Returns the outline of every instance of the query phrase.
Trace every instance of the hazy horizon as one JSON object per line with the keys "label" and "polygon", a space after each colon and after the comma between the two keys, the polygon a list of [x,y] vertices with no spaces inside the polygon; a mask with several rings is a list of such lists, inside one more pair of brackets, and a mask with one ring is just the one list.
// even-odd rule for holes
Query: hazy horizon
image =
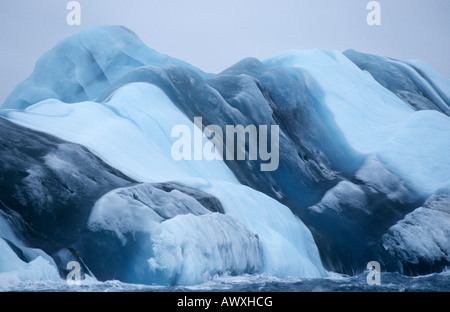
{"label": "hazy horizon", "polygon": [[66,8],[68,0],[17,0],[1,2],[0,37],[1,41],[0,54],[2,61],[0,68],[1,76],[0,105],[16,86],[30,75],[38,58],[61,40],[88,26],[99,25],[122,25],[132,30],[150,47],[160,52],[185,61],[207,72],[218,73],[246,57],[255,57],[262,60],[292,49],[317,49],[344,51],[348,49],[404,60],[415,59],[423,60],[444,76],[450,79],[450,63],[446,59],[450,53],[450,20],[447,16],[450,11],[450,1],[400,0],[395,1],[379,0],[381,7],[381,26],[369,26],[366,21],[368,0],[318,0],[314,1],[298,0],[287,0],[276,2],[265,0],[248,0],[244,1],[230,0],[152,1],[136,0],[132,1],[110,0],[79,0],[81,7],[81,26],[68,26],[65,18],[69,12]]}

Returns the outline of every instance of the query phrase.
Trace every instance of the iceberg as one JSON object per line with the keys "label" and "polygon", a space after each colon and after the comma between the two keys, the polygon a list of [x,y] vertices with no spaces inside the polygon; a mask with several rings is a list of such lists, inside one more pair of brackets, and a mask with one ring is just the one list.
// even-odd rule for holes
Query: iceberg
{"label": "iceberg", "polygon": [[[47,132],[69,141],[82,144],[98,156],[137,181],[156,183],[174,181],[200,189],[206,185],[213,185],[207,193],[214,194],[213,190],[222,188],[221,181],[235,191],[226,193],[218,192],[217,197],[226,215],[204,215],[206,209],[197,203],[197,210],[192,204],[193,200],[186,196],[177,196],[170,201],[161,200],[160,196],[176,196],[175,192],[157,194],[139,186],[141,195],[128,195],[129,199],[121,199],[122,190],[119,188],[98,199],[92,207],[86,226],[90,232],[89,242],[77,246],[77,250],[93,275],[103,281],[115,275],[128,282],[193,285],[217,274],[233,274],[257,272],[267,272],[283,276],[317,277],[327,275],[321,264],[317,248],[310,232],[303,224],[287,207],[252,189],[243,187],[222,161],[176,161],[171,159],[170,150],[174,140],[170,135],[171,129],[178,124],[194,124],[180,113],[159,88],[147,83],[131,83],[117,90],[106,103],[86,102],[69,104],[56,100],[46,100],[22,110],[2,110],[6,117],[32,129]],[[47,162],[54,168],[71,168],[59,160],[46,156]],[[169,215],[171,208],[179,199],[186,210]],[[133,255],[126,254],[119,256],[113,251],[121,248],[134,250]],[[255,228],[250,215],[259,214],[261,219]],[[279,253],[289,249],[290,258],[278,257]],[[150,202],[155,200],[159,203],[154,207],[158,212],[149,209]],[[197,232],[200,226],[205,232],[187,234],[193,227]],[[214,240],[200,244],[205,235]],[[284,216],[279,222],[273,222],[280,212]],[[162,221],[159,213],[164,213],[167,220]],[[109,263],[109,267],[103,269],[105,261]],[[226,204],[231,196],[234,202]],[[104,248],[105,242],[109,242],[109,248]],[[104,121],[99,128],[98,120]],[[143,204],[144,196],[148,202]]]}
{"label": "iceberg", "polygon": [[[36,240],[22,239],[20,246],[39,249],[53,259],[61,275],[65,275],[64,262],[79,260],[85,273],[103,281],[114,278],[133,283],[175,285],[191,285],[204,282],[216,275],[258,273],[312,278],[327,276],[327,270],[350,274],[364,272],[369,261],[377,260],[389,270],[412,274],[442,270],[450,261],[445,255],[446,219],[442,211],[427,209],[427,200],[450,186],[450,159],[449,81],[421,61],[401,61],[350,51],[294,50],[263,60],[248,57],[218,74],[208,74],[186,63],[161,54],[145,46],[130,30],[115,26],[89,27],[62,41],[40,59],[32,75],[17,87],[0,108],[0,130],[14,139],[1,138],[5,151],[0,168],[8,179],[0,178],[2,211],[29,227],[20,235],[28,239],[36,230],[41,236]],[[170,151],[177,139],[171,131],[179,125],[202,131],[206,125],[216,125],[224,133],[228,125],[252,125],[279,126],[279,168],[269,172],[260,171],[261,160],[249,159],[249,141],[245,145],[245,159],[194,160],[174,159]],[[422,243],[411,242],[411,233],[419,229],[424,233]],[[194,117],[201,117],[203,124],[193,124]],[[201,147],[209,141],[203,134]],[[53,243],[44,244],[46,237]]]}

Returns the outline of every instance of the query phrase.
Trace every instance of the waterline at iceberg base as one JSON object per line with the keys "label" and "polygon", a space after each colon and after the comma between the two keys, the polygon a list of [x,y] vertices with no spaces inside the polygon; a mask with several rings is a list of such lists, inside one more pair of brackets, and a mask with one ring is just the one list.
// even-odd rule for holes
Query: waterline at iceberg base
{"label": "waterline at iceberg base", "polygon": [[[421,61],[400,61],[353,51],[293,50],[262,61],[248,57],[218,74],[206,73],[184,62],[159,53],[143,44],[132,31],[120,26],[98,26],[84,29],[75,35],[63,40],[39,59],[32,75],[16,87],[0,108],[0,290],[74,290],[66,282],[73,269],[68,263],[79,263],[82,290],[244,290],[291,291],[374,290],[365,280],[367,262],[376,261],[381,264],[382,284],[379,290],[448,290],[450,250],[450,81]],[[175,160],[170,153],[176,140],[171,131],[179,124],[194,129],[194,118],[200,116],[204,127],[214,124],[225,133],[228,125],[254,125],[279,126],[278,150],[279,166],[273,171],[260,171],[263,160],[249,157],[249,140],[245,141],[245,160]],[[202,136],[202,147],[211,139]]]}

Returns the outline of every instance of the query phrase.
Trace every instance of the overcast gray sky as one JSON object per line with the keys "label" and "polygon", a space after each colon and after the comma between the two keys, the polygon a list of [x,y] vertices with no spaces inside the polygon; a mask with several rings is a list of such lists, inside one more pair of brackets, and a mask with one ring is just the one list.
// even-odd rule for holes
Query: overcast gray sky
{"label": "overcast gray sky", "polygon": [[135,32],[148,46],[161,52],[188,62],[208,72],[219,72],[245,57],[251,56],[263,59],[290,49],[302,49],[317,48],[342,51],[351,48],[364,52],[401,59],[423,59],[446,77],[450,79],[450,17],[450,0],[379,0],[381,7],[381,26],[369,26],[366,21],[368,0],[146,0],[79,0],[81,7],[81,26],[68,26],[66,22],[68,0],[0,0],[0,104],[17,84],[30,75],[38,58],[62,39],[88,26],[113,24],[126,26]]}

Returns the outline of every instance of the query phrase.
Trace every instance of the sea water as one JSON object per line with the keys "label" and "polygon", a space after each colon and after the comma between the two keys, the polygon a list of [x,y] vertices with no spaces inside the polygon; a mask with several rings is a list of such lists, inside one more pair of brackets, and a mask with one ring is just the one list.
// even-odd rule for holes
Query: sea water
{"label": "sea water", "polygon": [[118,281],[111,281],[101,282],[91,279],[82,281],[80,285],[70,285],[63,281],[59,282],[33,281],[18,281],[12,277],[0,277],[0,291],[25,292],[450,292],[450,270],[445,271],[424,276],[409,277],[396,273],[381,273],[381,285],[368,285],[366,273],[354,276],[334,274],[327,278],[301,279],[292,277],[282,278],[264,274],[233,276],[218,276],[203,284],[192,286],[166,286],[129,284]]}

